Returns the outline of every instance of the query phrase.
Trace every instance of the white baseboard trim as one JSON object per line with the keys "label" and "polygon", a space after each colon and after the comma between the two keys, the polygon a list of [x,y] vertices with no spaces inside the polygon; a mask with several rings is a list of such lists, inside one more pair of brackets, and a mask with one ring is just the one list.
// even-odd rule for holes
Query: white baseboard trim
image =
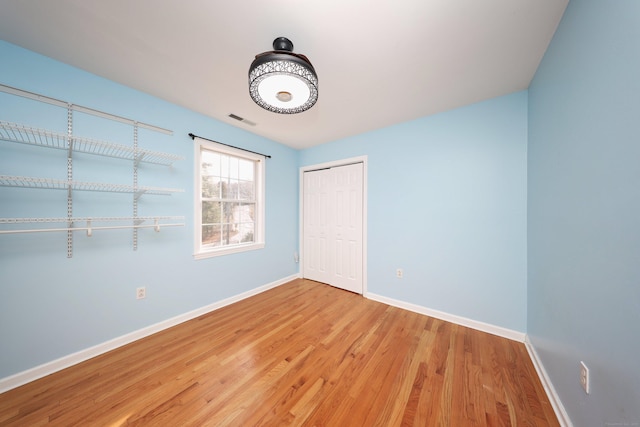
{"label": "white baseboard trim", "polygon": [[371,293],[367,293],[364,297],[393,306],[443,320],[463,326],[485,332],[519,342],[524,342],[526,335],[525,333],[482,322],[467,318],[447,313],[410,303]]}
{"label": "white baseboard trim", "polygon": [[563,427],[574,427],[547,373],[541,360],[529,338],[528,334],[525,339],[525,346],[527,350],[552,406],[560,424]]}
{"label": "white baseboard trim", "polygon": [[53,373],[87,360],[135,341],[205,314],[279,286],[299,277],[298,273],[228,298],[143,328],[94,346],[68,355],[13,375],[0,379],[0,394]]}

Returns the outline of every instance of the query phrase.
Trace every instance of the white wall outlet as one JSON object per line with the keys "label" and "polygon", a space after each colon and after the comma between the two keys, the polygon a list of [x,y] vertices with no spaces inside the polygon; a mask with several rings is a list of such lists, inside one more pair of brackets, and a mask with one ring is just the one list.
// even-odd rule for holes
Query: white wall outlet
{"label": "white wall outlet", "polygon": [[146,287],[140,287],[136,288],[136,299],[142,299],[146,298]]}
{"label": "white wall outlet", "polygon": [[396,271],[396,277],[402,279],[403,277],[403,270],[402,268],[398,268]]}
{"label": "white wall outlet", "polygon": [[589,374],[589,370],[586,365],[582,360],[580,363],[580,383],[586,394],[590,394]]}

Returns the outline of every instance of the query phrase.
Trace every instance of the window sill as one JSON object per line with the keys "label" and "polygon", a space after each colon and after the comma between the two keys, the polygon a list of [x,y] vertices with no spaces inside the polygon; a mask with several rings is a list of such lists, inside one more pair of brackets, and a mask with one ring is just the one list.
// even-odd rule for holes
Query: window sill
{"label": "window sill", "polygon": [[195,260],[198,260],[237,253],[261,249],[265,247],[265,243],[255,243],[253,244],[245,245],[223,248],[218,248],[206,250],[206,249],[196,253],[195,252],[193,256]]}

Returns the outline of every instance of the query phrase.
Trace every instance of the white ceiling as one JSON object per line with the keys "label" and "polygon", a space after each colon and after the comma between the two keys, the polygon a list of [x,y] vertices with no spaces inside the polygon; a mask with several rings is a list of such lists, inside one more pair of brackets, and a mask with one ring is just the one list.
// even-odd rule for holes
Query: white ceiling
{"label": "white ceiling", "polygon": [[[247,0],[239,1],[201,0],[0,0],[0,38],[10,42],[298,149],[305,148],[510,93],[527,88],[562,16],[568,0]],[[307,55],[319,76],[319,100],[311,110],[295,115],[280,115],[261,109],[249,99],[247,76],[249,66],[256,54],[272,50],[272,40],[283,35],[294,43],[294,52]],[[227,117],[231,112],[257,124],[251,126]]]}

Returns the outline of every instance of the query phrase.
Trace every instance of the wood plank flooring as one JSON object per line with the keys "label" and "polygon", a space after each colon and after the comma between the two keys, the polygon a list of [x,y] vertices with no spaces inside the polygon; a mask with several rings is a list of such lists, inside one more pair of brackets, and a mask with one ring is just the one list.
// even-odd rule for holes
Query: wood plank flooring
{"label": "wood plank flooring", "polygon": [[523,344],[383,304],[322,284],[302,279],[294,281],[164,331],[0,395],[0,426],[125,426],[457,426],[555,426],[559,425]]}

